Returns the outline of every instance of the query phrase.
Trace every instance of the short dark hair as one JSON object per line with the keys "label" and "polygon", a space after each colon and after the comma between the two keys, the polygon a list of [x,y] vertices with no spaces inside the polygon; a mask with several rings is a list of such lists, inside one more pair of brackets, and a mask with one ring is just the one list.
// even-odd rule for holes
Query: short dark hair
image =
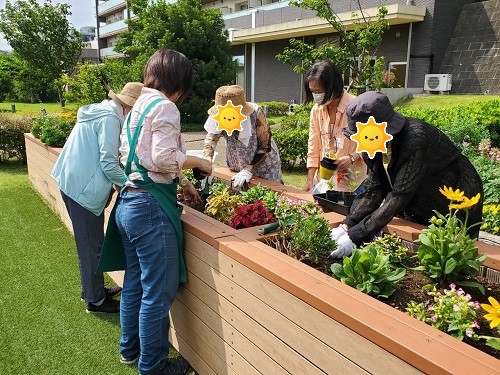
{"label": "short dark hair", "polygon": [[332,62],[328,60],[324,60],[315,63],[309,68],[304,77],[304,89],[306,94],[305,103],[309,103],[314,99],[311,91],[309,88],[309,81],[314,80],[318,81],[325,90],[325,94],[323,102],[320,104],[324,104],[331,100],[341,98],[343,91],[343,82],[342,75]]}
{"label": "short dark hair", "polygon": [[192,65],[185,55],[175,50],[163,49],[159,49],[150,57],[144,68],[144,87],[153,88],[162,92],[169,96],[177,92],[182,92],[182,98],[188,95],[192,85],[193,71]]}

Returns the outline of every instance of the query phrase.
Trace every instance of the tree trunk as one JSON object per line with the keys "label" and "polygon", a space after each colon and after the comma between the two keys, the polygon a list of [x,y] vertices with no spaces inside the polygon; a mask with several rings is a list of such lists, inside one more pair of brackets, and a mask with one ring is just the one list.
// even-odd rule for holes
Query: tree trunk
{"label": "tree trunk", "polygon": [[58,89],[59,100],[61,107],[65,107],[65,99],[64,101],[62,86],[59,86],[58,84],[57,91]]}

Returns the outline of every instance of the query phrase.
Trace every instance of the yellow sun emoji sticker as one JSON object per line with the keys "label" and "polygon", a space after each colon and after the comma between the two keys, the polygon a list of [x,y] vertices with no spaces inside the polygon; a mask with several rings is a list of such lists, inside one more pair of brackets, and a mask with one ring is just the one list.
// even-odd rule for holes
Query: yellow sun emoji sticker
{"label": "yellow sun emoji sticker", "polygon": [[367,152],[371,160],[374,158],[376,152],[387,153],[386,142],[393,139],[392,135],[391,135],[386,132],[387,122],[377,123],[372,115],[370,117],[367,123],[356,122],[357,132],[349,138],[352,140],[357,142],[357,147],[356,152]]}
{"label": "yellow sun emoji sticker", "polygon": [[225,106],[219,105],[217,106],[218,114],[213,116],[213,118],[217,123],[217,130],[222,131],[222,130],[226,131],[229,136],[231,136],[234,130],[242,131],[241,123],[248,117],[244,116],[241,111],[243,107],[242,105],[233,106],[232,100],[228,100]]}

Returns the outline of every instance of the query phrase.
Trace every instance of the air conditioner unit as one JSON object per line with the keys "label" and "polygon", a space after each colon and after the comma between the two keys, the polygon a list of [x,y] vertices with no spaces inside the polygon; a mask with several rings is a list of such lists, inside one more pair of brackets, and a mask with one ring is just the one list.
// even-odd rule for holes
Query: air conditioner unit
{"label": "air conditioner unit", "polygon": [[452,75],[450,74],[425,74],[424,90],[431,92],[436,91],[440,92],[451,91],[451,87]]}

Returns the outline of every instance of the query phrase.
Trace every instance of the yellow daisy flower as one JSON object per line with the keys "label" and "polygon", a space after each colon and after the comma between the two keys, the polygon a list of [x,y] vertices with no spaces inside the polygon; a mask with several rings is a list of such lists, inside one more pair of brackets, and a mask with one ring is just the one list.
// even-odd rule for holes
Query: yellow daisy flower
{"label": "yellow daisy flower", "polygon": [[487,304],[481,304],[481,306],[488,314],[484,315],[484,318],[489,321],[490,321],[490,328],[493,328],[492,329],[496,327],[500,324],[500,305],[498,301],[493,297],[489,296],[488,299],[491,305]]}
{"label": "yellow daisy flower", "polygon": [[463,201],[461,201],[461,203],[454,204],[450,204],[449,207],[451,209],[459,209],[457,210],[469,208],[473,206],[479,202],[480,197],[480,193],[477,194],[477,195],[471,198],[463,197]]}
{"label": "yellow daisy flower", "polygon": [[441,189],[441,187],[439,190],[445,197],[451,201],[462,201],[465,199],[464,194],[464,192],[463,192],[458,189],[457,188],[455,192],[452,187],[451,189],[445,186]]}

